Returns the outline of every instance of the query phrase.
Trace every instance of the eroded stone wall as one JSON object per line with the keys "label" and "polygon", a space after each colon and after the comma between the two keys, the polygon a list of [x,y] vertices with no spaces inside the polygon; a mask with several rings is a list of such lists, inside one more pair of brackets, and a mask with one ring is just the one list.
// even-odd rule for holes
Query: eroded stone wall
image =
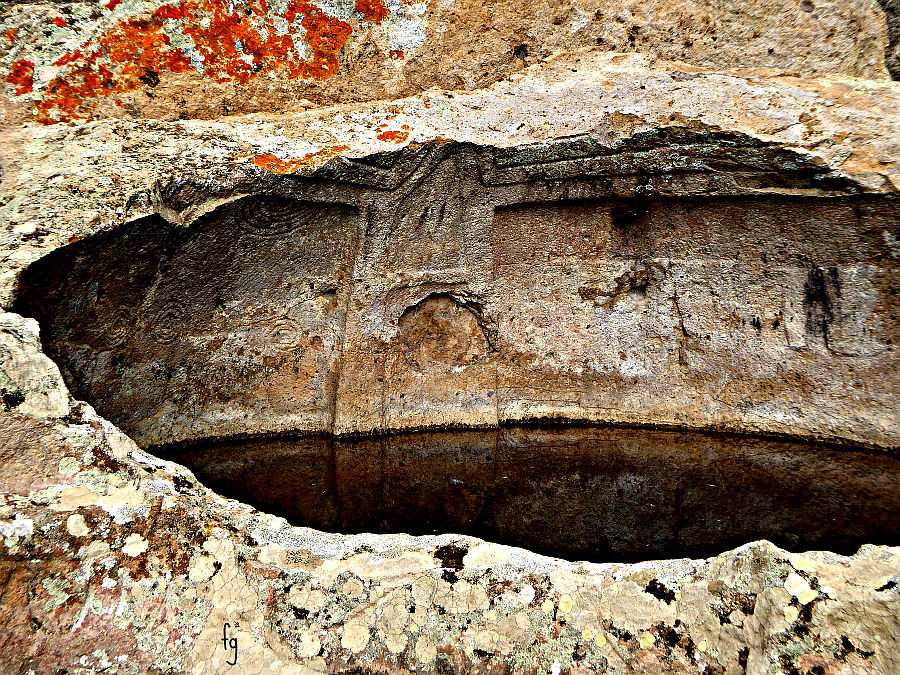
{"label": "eroded stone wall", "polygon": [[[598,418],[629,414],[650,400],[653,415],[688,410],[697,420],[897,447],[892,285],[897,249],[895,199],[900,183],[900,96],[884,70],[894,50],[876,2],[673,4],[366,2],[240,4],[115,0],[101,3],[6,3],[0,7],[0,305],[20,305],[60,323],[0,313],[0,670],[12,672],[605,672],[894,673],[900,670],[898,550],[866,544],[854,555],[788,552],[758,541],[706,560],[653,561],[629,565],[568,562],[460,536],[347,535],[300,528],[205,489],[186,469],[148,454],[69,390],[49,352],[53,352],[73,389],[120,413],[135,434],[202,435],[268,418],[292,427],[363,429],[591,410]],[[400,99],[316,109],[436,86],[448,87]],[[676,139],[687,128],[707,137],[704,151]],[[731,368],[716,386],[709,373],[731,354]],[[401,384],[396,397],[374,367]],[[238,644],[236,667],[222,635]],[[153,414],[161,426],[136,426]]]}
{"label": "eroded stone wall", "polygon": [[754,430],[891,445],[897,442],[895,378],[897,326],[896,244],[900,207],[892,197],[865,196],[851,182],[831,177],[803,159],[744,139],[671,130],[612,148],[581,140],[501,150],[445,143],[371,158],[271,185],[266,196],[245,197],[224,205],[185,229],[152,217],[71,245],[36,263],[21,282],[17,308],[40,319],[48,351],[63,365],[71,386],[142,443],[155,445],[200,438],[289,431],[360,433],[441,426],[494,426],[507,421],[547,418]]}
{"label": "eroded stone wall", "polygon": [[[68,399],[59,371],[40,350],[36,323],[6,312],[0,315],[0,366],[23,401],[0,413],[0,461],[4,502],[0,509],[3,565],[0,569],[0,666],[4,671],[77,669],[138,674],[149,671],[318,673],[331,671],[468,673],[480,669],[519,672],[756,672],[813,671],[893,673],[898,666],[898,549],[865,545],[853,557],[824,552],[792,553],[759,541],[707,560],[665,560],[626,565],[562,561],[453,534],[426,537],[331,534],[299,527],[208,491],[184,467],[146,454],[88,406]],[[237,666],[232,651],[223,647],[222,636],[238,640]]]}

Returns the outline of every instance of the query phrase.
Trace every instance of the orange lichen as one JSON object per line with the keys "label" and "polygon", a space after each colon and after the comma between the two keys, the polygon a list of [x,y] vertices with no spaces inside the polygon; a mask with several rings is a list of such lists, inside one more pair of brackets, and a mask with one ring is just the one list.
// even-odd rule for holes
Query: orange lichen
{"label": "orange lichen", "polygon": [[59,27],[65,27],[68,25],[64,18],[58,17],[56,17],[51,20],[52,23]]}
{"label": "orange lichen", "polygon": [[301,62],[301,66],[298,76],[316,79],[324,79],[336,73],[339,66],[336,54],[342,47],[352,32],[351,26],[345,22],[325,14],[320,10],[305,3],[300,3],[309,8],[301,24],[306,30],[306,40],[315,52],[311,63]]}
{"label": "orange lichen", "polygon": [[323,164],[332,157],[342,152],[351,149],[346,145],[338,145],[324,148],[314,153],[310,153],[299,159],[284,160],[269,154],[258,155],[250,161],[257,166],[278,174],[289,174],[304,168],[313,168]]}
{"label": "orange lichen", "polygon": [[379,140],[400,143],[405,142],[409,136],[409,131],[389,130],[378,133],[376,136]]}
{"label": "orange lichen", "polygon": [[104,5],[107,10],[111,11],[115,9],[122,1],[123,0],[109,0],[109,2],[108,2]]}
{"label": "orange lichen", "polygon": [[393,49],[389,51],[389,58],[393,60],[401,60],[405,59],[405,54],[403,50],[397,50]]}
{"label": "orange lichen", "polygon": [[34,63],[25,59],[20,59],[11,65],[10,72],[5,79],[6,82],[16,86],[15,95],[23,95],[33,90],[33,81]]}
{"label": "orange lichen", "polygon": [[355,10],[363,15],[363,18],[368,21],[373,21],[376,25],[380,25],[385,18],[390,14],[390,10],[385,5],[384,0],[356,0],[355,5]]}
{"label": "orange lichen", "polygon": [[11,28],[3,33],[3,37],[11,43],[14,42],[18,32],[18,28]]}
{"label": "orange lichen", "polygon": [[263,154],[253,158],[252,163],[260,167],[279,174],[291,173],[299,168],[296,164],[299,160],[282,160],[270,154]]}
{"label": "orange lichen", "polygon": [[86,52],[77,49],[57,60],[55,66],[70,66],[65,73],[50,80],[42,99],[35,103],[39,122],[48,123],[90,117],[98,97],[130,91],[139,87],[141,77],[150,71],[158,73],[163,70],[181,72],[191,69],[191,60],[179,51],[170,49],[170,38],[161,32],[162,23],[155,24],[150,21],[131,19],[108,31],[97,40],[98,46]]}
{"label": "orange lichen", "polygon": [[[308,1],[292,0],[284,14],[270,13],[264,0],[251,0],[245,8],[238,8],[227,0],[182,0],[176,3],[162,5],[147,18],[122,20],[97,38],[89,40],[81,47],[59,58],[54,65],[67,68],[49,83],[41,99],[35,103],[39,121],[46,123],[91,118],[99,98],[134,90],[150,77],[158,80],[159,73],[195,70],[217,82],[245,84],[255,77],[276,70],[283,70],[289,79],[306,78],[322,80],[335,74],[339,67],[337,54],[351,34],[351,25],[329,15]],[[191,40],[198,55],[193,62],[189,55],[173,45],[169,35],[176,30]],[[312,53],[311,59],[302,59],[296,43],[305,39]],[[275,20],[280,17],[287,21],[287,31],[276,28]],[[110,0],[106,7],[113,10],[118,0]]]}

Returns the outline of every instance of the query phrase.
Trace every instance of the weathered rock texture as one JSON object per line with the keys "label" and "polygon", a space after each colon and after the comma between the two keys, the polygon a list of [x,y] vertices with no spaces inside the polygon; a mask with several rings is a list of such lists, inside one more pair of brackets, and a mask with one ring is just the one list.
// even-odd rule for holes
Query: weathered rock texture
{"label": "weathered rock texture", "polygon": [[[510,672],[548,672],[555,667],[570,672],[895,672],[900,666],[900,549],[866,546],[850,558],[828,553],[792,554],[761,541],[706,561],[674,560],[627,565],[569,563],[460,536],[419,537],[330,534],[299,528],[208,492],[184,468],[148,455],[86,405],[68,400],[58,371],[40,351],[35,324],[10,313],[0,315],[4,399],[11,410],[0,416],[2,579],[0,622],[0,668],[5,672],[50,672],[77,668],[89,672],[342,672],[471,672],[479,668]],[[223,632],[238,639],[237,667],[230,669],[234,654],[222,643]]]}
{"label": "weathered rock texture", "polygon": [[[854,556],[788,553],[762,541],[714,558],[622,565],[568,563],[448,534],[437,537],[339,535],[298,528],[206,491],[182,467],[155,459],[78,397],[86,397],[142,442],[298,429],[341,433],[551,417],[725,428],[844,440],[894,451],[898,442],[897,295],[900,88],[886,76],[891,51],[884,12],[869,2],[673,5],[390,3],[278,4],[112,3],[3,6],[3,128],[0,134],[0,303],[43,322],[3,313],[0,333],[1,649],[2,671],[225,671],[224,622],[238,639],[238,670],[293,672],[359,670],[580,672],[897,672],[900,668],[900,550],[866,545]],[[552,50],[586,48],[544,59]]]}
{"label": "weathered rock texture", "polygon": [[410,95],[432,87],[463,90],[484,87],[560,51],[589,47],[616,52],[643,52],[708,68],[774,68],[805,75],[841,74],[872,78],[889,77],[884,60],[890,44],[884,14],[876,3],[860,0],[704,2],[563,0],[495,1],[336,0],[317,4],[295,0],[250,1],[190,0],[162,3],[157,0],[113,0],[104,4],[80,3],[8,4],[0,16],[0,68],[7,70],[2,78],[13,98],[0,109],[8,122],[31,118],[44,123],[96,117],[122,116],[170,119],[293,110],[302,105],[354,102]]}
{"label": "weathered rock texture", "polygon": [[513,420],[552,418],[762,430],[895,445],[900,435],[895,414],[898,328],[896,240],[900,235],[900,200],[863,193],[863,186],[833,174],[810,158],[734,134],[672,128],[641,134],[607,147],[589,135],[555,143],[498,149],[442,142],[324,167],[307,178],[291,176],[265,182],[265,195],[239,198],[184,228],[156,216],[74,244],[34,265],[23,278],[16,309],[42,321],[47,350],[63,367],[74,390],[143,445],[238,434],[295,431],[361,433],[439,426],[493,426]]}
{"label": "weathered rock texture", "polygon": [[886,15],[889,41],[885,54],[886,65],[894,80],[900,80],[900,2],[897,0],[881,0],[880,4]]}
{"label": "weathered rock texture", "polygon": [[638,133],[678,126],[740,134],[801,154],[830,171],[860,183],[864,191],[894,194],[900,181],[900,124],[895,83],[845,78],[813,80],[787,76],[740,76],[732,73],[708,72],[677,64],[652,61],[642,56],[588,52],[561,56],[485,90],[471,93],[433,92],[407,99],[280,116],[257,115],[212,122],[197,121],[107,120],[89,124],[9,127],[0,139],[3,156],[2,208],[4,219],[0,300],[9,305],[16,270],[49,250],[96,231],[147,215],[160,214],[169,221],[185,224],[227,199],[264,191],[264,185],[286,173],[302,175],[336,155],[362,157],[408,145],[447,139],[501,148],[586,134],[607,148]]}

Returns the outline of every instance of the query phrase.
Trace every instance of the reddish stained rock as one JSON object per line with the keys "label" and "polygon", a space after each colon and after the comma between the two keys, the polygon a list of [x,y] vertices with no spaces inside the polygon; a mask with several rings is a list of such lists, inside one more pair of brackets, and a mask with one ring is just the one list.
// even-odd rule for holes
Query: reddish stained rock
{"label": "reddish stained rock", "polygon": [[[408,139],[409,135],[410,126],[406,124],[401,125],[400,130],[386,130],[387,124],[384,123],[377,126],[375,129],[377,139],[382,141],[389,142],[403,143]],[[387,119],[392,119],[397,115],[393,114],[387,116]]]}
{"label": "reddish stained rock", "polygon": [[179,51],[170,49],[170,38],[161,32],[162,22],[131,19],[99,38],[96,46],[88,51],[76,50],[62,57],[53,64],[57,66],[70,66],[64,73],[51,80],[42,98],[35,103],[38,114],[37,120],[46,124],[81,118],[89,118],[96,104],[96,98],[132,90],[139,86],[141,78],[148,70],[182,72],[191,68],[190,60]]}
{"label": "reddish stained rock", "polygon": [[[180,32],[191,39],[197,52],[202,56],[202,74],[219,83],[234,82],[243,85],[259,75],[278,69],[285,70],[289,79],[303,78],[322,80],[335,74],[339,66],[336,55],[352,33],[351,25],[329,15],[311,3],[292,0],[283,16],[270,12],[264,1],[249,4],[249,14],[239,13],[223,0],[184,0],[180,3],[162,5],[146,19],[132,18],[121,22],[98,38],[58,59],[53,65],[69,67],[49,83],[43,97],[35,103],[38,121],[48,124],[91,117],[99,98],[136,89],[145,73],[180,72],[196,69],[189,57],[171,43],[163,28],[172,29],[171,22],[181,22]],[[301,34],[313,52],[312,60],[301,59],[295,41]],[[16,96],[31,91],[32,81],[25,89],[22,68],[9,76],[23,81],[6,80],[19,85]],[[277,15],[288,21],[288,34],[280,35],[273,23]],[[114,9],[118,0],[110,0],[106,9]]]}
{"label": "reddish stained rock", "polygon": [[380,25],[383,20],[390,14],[390,10],[386,6],[383,0],[356,0],[355,5],[355,10],[363,15],[364,19],[368,21],[373,21],[376,25]]}
{"label": "reddish stained rock", "polygon": [[250,161],[258,167],[266,169],[274,173],[283,174],[293,173],[301,169],[320,165],[335,155],[350,149],[348,145],[337,145],[335,146],[327,147],[298,159],[284,160],[269,154],[258,155]]}
{"label": "reddish stained rock", "polygon": [[22,95],[32,91],[33,87],[33,79],[34,63],[26,59],[22,59],[13,63],[10,69],[10,72],[5,79],[5,81],[16,86],[15,95]]}
{"label": "reddish stained rock", "polygon": [[[17,98],[11,85],[0,101],[0,117],[21,122],[37,120],[35,101],[44,98],[48,79],[58,75],[79,86],[79,76],[47,67],[69,50],[90,54],[105,33],[122,33],[129,20],[143,19],[172,39],[165,53],[183,52],[194,65],[184,74],[151,67],[163,86],[149,89],[118,77],[119,64],[100,59],[116,76],[115,84],[128,91],[113,95],[91,92],[75,114],[53,106],[44,122],[95,117],[178,119],[293,110],[301,100],[304,107],[395,98],[431,88],[470,89],[489,86],[556,53],[584,49],[606,52],[651,52],[660,58],[706,68],[772,68],[805,76],[835,74],[886,79],[884,13],[875,5],[857,2],[817,4],[816,13],[803,12],[794,0],[767,0],[764,7],[754,0],[741,0],[726,7],[708,3],[698,12],[696,3],[653,0],[648,4],[626,0],[523,3],[503,0],[488,7],[482,3],[430,3],[402,0],[416,9],[394,5],[378,31],[373,22],[386,11],[374,0],[361,1],[361,12],[354,11],[356,0],[342,5],[348,17],[314,0],[282,0],[278,6],[241,2],[236,17],[223,0],[138,0],[118,6],[118,0],[100,0],[93,11],[61,14],[57,4],[48,1],[19,4],[0,30],[20,29],[15,39],[0,41],[6,54],[0,69],[0,80],[6,78],[11,60],[25,58],[35,62],[35,90]],[[350,36],[338,52],[317,52],[308,45],[304,9],[316,4],[321,11],[311,11],[307,23],[340,40],[352,24],[357,40]],[[267,50],[254,52],[238,41],[228,42],[227,35],[246,28]],[[76,30],[56,29],[49,19],[61,15]],[[203,50],[209,47],[219,62],[211,69]],[[796,30],[782,31],[784,16],[796,22]],[[389,50],[404,50],[402,69]],[[270,43],[269,21],[279,29]],[[52,40],[41,32],[52,25]],[[213,18],[218,20],[219,34],[212,31]],[[184,32],[189,25],[197,33],[193,37]],[[122,108],[111,105],[121,95]]]}
{"label": "reddish stained rock", "polygon": [[409,136],[409,132],[406,131],[390,130],[378,133],[376,137],[380,140],[384,141],[400,143],[405,142]]}

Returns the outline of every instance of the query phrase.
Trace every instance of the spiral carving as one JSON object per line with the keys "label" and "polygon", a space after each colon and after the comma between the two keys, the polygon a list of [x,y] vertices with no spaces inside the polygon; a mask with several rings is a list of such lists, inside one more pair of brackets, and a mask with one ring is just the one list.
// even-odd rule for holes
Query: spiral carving
{"label": "spiral carving", "polygon": [[148,329],[149,337],[154,341],[160,344],[169,344],[186,335],[190,325],[190,310],[186,302],[174,301],[165,304],[154,311],[149,321]]}
{"label": "spiral carving", "polygon": [[282,236],[309,223],[323,206],[293,200],[264,197],[246,197],[234,203],[228,219],[242,231],[261,238],[272,238]]}

